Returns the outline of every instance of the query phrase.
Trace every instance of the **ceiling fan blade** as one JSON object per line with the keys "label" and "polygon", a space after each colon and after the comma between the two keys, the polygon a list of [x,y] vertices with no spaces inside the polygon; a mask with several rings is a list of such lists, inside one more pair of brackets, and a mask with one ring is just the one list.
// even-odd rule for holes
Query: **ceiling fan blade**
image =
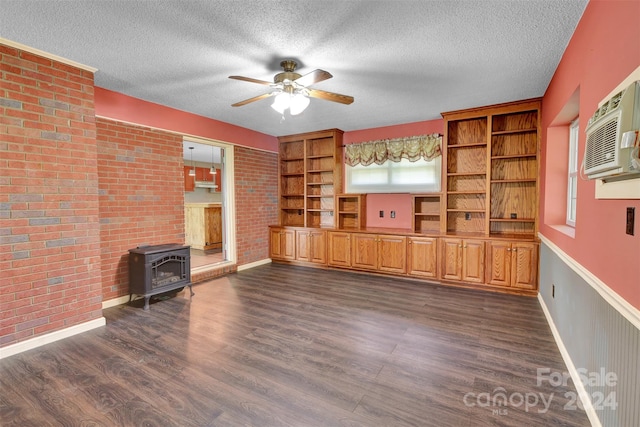
{"label": "ceiling fan blade", "polygon": [[265,81],[242,76],[229,76],[230,79],[232,79],[244,81],[261,84],[264,85],[270,85],[274,83],[266,81]]}
{"label": "ceiling fan blade", "polygon": [[245,105],[271,96],[271,92],[266,94],[261,95],[251,98],[232,104],[232,107],[237,107]]}
{"label": "ceiling fan blade", "polygon": [[315,70],[302,76],[295,80],[295,83],[305,87],[334,77],[328,72],[320,69]]}
{"label": "ceiling fan blade", "polygon": [[353,103],[354,99],[353,97],[336,93],[313,89],[307,89],[310,97],[312,97],[340,103],[345,104],[349,104]]}

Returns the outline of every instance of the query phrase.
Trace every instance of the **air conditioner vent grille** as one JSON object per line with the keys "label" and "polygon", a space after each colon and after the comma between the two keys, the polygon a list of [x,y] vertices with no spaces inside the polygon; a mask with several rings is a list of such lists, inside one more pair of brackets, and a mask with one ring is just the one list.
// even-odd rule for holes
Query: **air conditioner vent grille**
{"label": "air conditioner vent grille", "polygon": [[589,135],[587,141],[587,150],[585,154],[585,169],[588,170],[592,168],[616,162],[616,147],[618,120],[617,116],[611,118],[611,120]]}

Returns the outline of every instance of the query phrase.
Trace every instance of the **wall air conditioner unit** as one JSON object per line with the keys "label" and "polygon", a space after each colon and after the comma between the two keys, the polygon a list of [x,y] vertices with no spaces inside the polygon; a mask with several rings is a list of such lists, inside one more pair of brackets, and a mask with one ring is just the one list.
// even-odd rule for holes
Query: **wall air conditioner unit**
{"label": "wall air conditioner unit", "polygon": [[589,179],[602,179],[606,182],[634,178],[640,178],[640,161],[639,157],[640,143],[639,131],[640,127],[640,80],[634,82],[625,89],[611,97],[598,108],[590,119],[586,129],[587,138],[584,161],[584,171]]}

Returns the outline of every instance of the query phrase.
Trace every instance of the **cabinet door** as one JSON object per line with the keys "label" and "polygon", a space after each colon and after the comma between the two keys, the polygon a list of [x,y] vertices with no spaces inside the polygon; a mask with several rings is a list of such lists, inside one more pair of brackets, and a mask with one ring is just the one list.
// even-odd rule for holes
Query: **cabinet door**
{"label": "cabinet door", "polygon": [[206,238],[205,245],[213,247],[221,247],[222,240],[221,209],[220,207],[209,207],[205,209]]}
{"label": "cabinet door", "polygon": [[184,166],[184,188],[185,192],[191,192],[195,191],[195,177],[191,176],[189,176],[189,172],[191,168],[187,166]]}
{"label": "cabinet door", "polygon": [[408,243],[408,274],[414,276],[436,278],[437,276],[437,238],[410,237]]}
{"label": "cabinet door", "polygon": [[400,274],[406,274],[407,244],[407,238],[403,236],[380,235],[382,236],[378,236],[378,270]]}
{"label": "cabinet door", "polygon": [[511,254],[512,259],[511,266],[512,286],[525,289],[537,289],[538,251],[538,246],[533,243],[513,243]]}
{"label": "cabinet door", "polygon": [[452,280],[462,280],[462,239],[443,238],[442,241],[442,278]]}
{"label": "cabinet door", "polygon": [[312,262],[322,264],[326,264],[326,232],[322,231],[311,231],[309,234],[309,246],[310,250],[309,259]]}
{"label": "cabinet door", "polygon": [[328,232],[328,264],[333,266],[350,267],[351,265],[351,234],[344,232]]}
{"label": "cabinet door", "polygon": [[310,238],[311,232],[304,230],[297,230],[296,233],[296,259],[302,261],[311,261],[311,243],[310,245],[311,236]]}
{"label": "cabinet door", "polygon": [[480,283],[484,283],[485,279],[484,274],[485,256],[485,242],[478,240],[463,240],[462,257],[462,280],[467,282]]}
{"label": "cabinet door", "polygon": [[507,287],[511,285],[511,255],[512,251],[511,247],[511,243],[507,242],[493,241],[487,243],[487,261],[486,265],[487,271],[487,283],[492,285],[503,286]]}
{"label": "cabinet door", "polygon": [[270,228],[270,254],[272,259],[292,260],[295,259],[295,231],[279,228]]}
{"label": "cabinet door", "polygon": [[378,263],[378,247],[377,243],[378,235],[354,233],[351,238],[352,244],[352,267],[367,269],[377,269]]}

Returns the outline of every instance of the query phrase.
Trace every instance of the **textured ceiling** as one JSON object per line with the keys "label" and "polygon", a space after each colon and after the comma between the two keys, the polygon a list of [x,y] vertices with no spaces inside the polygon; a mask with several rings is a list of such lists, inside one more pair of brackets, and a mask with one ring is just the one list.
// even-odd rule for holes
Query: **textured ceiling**
{"label": "textured ceiling", "polygon": [[[94,78],[97,86],[276,136],[335,127],[348,131],[440,118],[440,112],[542,96],[585,8],[588,0],[400,1],[52,1],[0,1],[0,36],[99,69]],[[231,104],[269,91],[269,87],[227,78],[233,74],[271,81],[280,70],[279,61],[289,58],[297,59],[301,75],[321,67],[335,76],[311,87],[353,96],[356,101],[349,106],[313,98],[303,115],[282,117],[270,108],[270,98],[233,109]]]}

